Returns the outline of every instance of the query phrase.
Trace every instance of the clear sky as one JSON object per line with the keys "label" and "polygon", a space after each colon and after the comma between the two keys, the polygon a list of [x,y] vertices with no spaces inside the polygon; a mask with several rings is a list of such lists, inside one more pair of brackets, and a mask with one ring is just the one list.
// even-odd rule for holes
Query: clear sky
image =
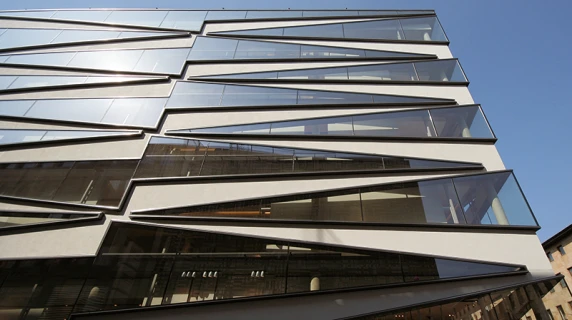
{"label": "clear sky", "polygon": [[451,42],[450,47],[454,56],[458,57],[471,83],[469,87],[476,102],[481,104],[499,140],[496,145],[507,167],[513,169],[542,228],[538,233],[542,241],[572,223],[572,210],[566,207],[566,199],[572,196],[572,171],[569,157],[572,156],[572,100],[566,95],[572,92],[572,28],[569,15],[572,10],[572,0],[537,1],[533,0],[449,0],[445,1],[411,0],[394,1],[388,0],[212,0],[205,1],[173,0],[0,0],[0,9],[114,7],[216,9],[405,9],[435,9]]}

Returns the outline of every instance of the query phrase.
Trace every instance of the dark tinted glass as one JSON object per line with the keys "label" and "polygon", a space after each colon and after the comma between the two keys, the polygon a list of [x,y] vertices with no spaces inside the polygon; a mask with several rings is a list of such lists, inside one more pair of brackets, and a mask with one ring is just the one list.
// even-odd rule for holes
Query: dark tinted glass
{"label": "dark tinted glass", "polygon": [[349,79],[354,80],[376,80],[399,81],[418,81],[418,79],[412,64],[406,63],[401,63],[399,64],[388,64],[372,65],[356,67],[351,67],[347,68],[349,73]]}
{"label": "dark tinted glass", "polygon": [[0,165],[0,170],[5,178],[0,184],[0,194],[6,196],[56,201],[61,202],[108,206],[117,206],[133,174],[137,161],[133,160],[123,161],[102,161],[80,162],[10,163]]}
{"label": "dark tinted glass", "polygon": [[0,214],[0,229],[5,228],[10,228],[30,225],[51,223],[66,222],[72,220],[84,220],[87,218],[97,218],[96,214],[67,213],[35,212],[8,212],[2,211]]}
{"label": "dark tinted glass", "polygon": [[316,119],[308,120],[292,121],[273,123],[269,133],[271,134],[286,135],[352,135],[353,133],[351,117],[338,117],[334,119]]}

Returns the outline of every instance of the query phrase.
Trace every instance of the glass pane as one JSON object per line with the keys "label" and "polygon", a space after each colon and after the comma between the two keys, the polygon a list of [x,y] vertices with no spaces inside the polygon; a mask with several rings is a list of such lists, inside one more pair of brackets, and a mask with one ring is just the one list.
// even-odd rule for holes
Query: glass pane
{"label": "glass pane", "polygon": [[295,135],[340,135],[349,136],[353,135],[352,121],[351,117],[335,117],[337,118],[319,119],[314,119],[294,121],[280,122],[272,123],[270,134]]}
{"label": "glass pane", "polygon": [[238,44],[238,40],[213,38],[203,37],[200,36],[196,38],[194,43],[186,60],[210,60],[229,59],[233,59],[236,48]]}
{"label": "glass pane", "polygon": [[457,224],[465,224],[461,208],[452,183],[450,179],[415,182],[396,185],[391,185],[369,188],[362,191],[361,195],[364,218],[364,222],[395,223],[418,224],[434,223]]}
{"label": "glass pane", "polygon": [[440,277],[441,278],[454,278],[481,275],[500,273],[507,273],[513,271],[518,271],[520,267],[515,267],[499,265],[477,263],[473,262],[457,261],[441,259],[435,259]]}
{"label": "glass pane", "polygon": [[334,38],[344,38],[344,34],[343,29],[341,24],[327,24],[323,25],[302,26],[298,27],[284,27],[284,36],[295,37],[306,37],[319,38],[323,37]]}
{"label": "glass pane", "polygon": [[203,21],[208,11],[169,11],[167,15],[159,27],[165,28],[178,29],[194,31],[200,31],[202,27]]}
{"label": "glass pane", "polygon": [[[114,39],[118,38],[121,32],[105,31],[100,31],[78,30],[63,30],[51,43],[81,42],[84,41],[101,40]],[[129,34],[129,31],[124,33]]]}
{"label": "glass pane", "polygon": [[62,32],[61,30],[39,29],[8,29],[7,31],[0,35],[0,47],[1,49],[22,47],[49,44],[56,36]]}
{"label": "glass pane", "polygon": [[428,17],[424,18],[420,18],[400,19],[401,24],[403,28],[403,31],[407,40],[435,41],[448,41],[443,30],[438,21],[436,17]]}
{"label": "glass pane", "polygon": [[440,60],[434,61],[418,62],[414,63],[417,72],[419,76],[419,81],[441,81],[445,82],[449,81],[458,82],[466,82],[467,80],[463,73],[457,60]]}
{"label": "glass pane", "polygon": [[24,54],[12,55],[4,62],[11,64],[22,64],[37,65],[56,66],[63,67],[68,65],[68,64],[76,54],[76,52],[62,52],[58,53],[31,54]]}
{"label": "glass pane", "polygon": [[298,17],[302,17],[302,11],[256,11],[252,10],[254,11],[247,11],[246,18],[246,19],[275,18],[285,18]]}
{"label": "glass pane", "polygon": [[342,92],[324,91],[299,90],[298,97],[298,104],[302,105],[319,104],[341,104],[364,103],[373,103],[372,95]]}
{"label": "glass pane", "polygon": [[300,58],[300,45],[292,44],[279,43],[256,41],[240,40],[235,54],[234,59],[277,59]]}
{"label": "glass pane", "polygon": [[10,89],[19,88],[41,87],[50,86],[64,85],[75,84],[80,84],[86,81],[87,77],[71,76],[19,76],[9,87]]}
{"label": "glass pane", "polygon": [[299,199],[291,199],[291,197],[287,200],[282,201],[278,200],[270,202],[267,200],[263,200],[261,205],[262,217],[266,219],[297,220],[320,221],[331,221],[362,222],[362,217],[359,193],[338,195],[336,192],[330,192],[330,194],[326,194],[319,197],[308,198],[307,194],[299,196]]}
{"label": "glass pane", "polygon": [[12,227],[16,226],[29,225],[67,221],[85,218],[96,217],[96,214],[77,214],[55,213],[17,212],[0,212],[0,228]]}
{"label": "glass pane", "polygon": [[[7,89],[18,77],[16,76],[0,76],[0,89]],[[1,62],[1,57],[0,60]]]}
{"label": "glass pane", "polygon": [[283,105],[296,105],[297,100],[296,91],[292,90],[274,88],[262,87],[234,86],[226,86],[223,96],[221,106],[257,106],[264,105],[268,106]]}
{"label": "glass pane", "polygon": [[209,128],[203,128],[188,130],[188,132],[197,133],[208,133],[231,134],[270,134],[270,123],[264,123],[262,124],[256,124],[242,125],[221,127]]}
{"label": "glass pane", "polygon": [[52,19],[73,20],[83,21],[98,22],[103,22],[110,15],[112,11],[85,10],[59,10],[51,17]]}
{"label": "glass pane", "polygon": [[73,67],[95,69],[101,69],[123,71],[132,71],[143,53],[143,50],[115,50],[111,51],[92,51],[78,52],[70,62],[67,67]]}
{"label": "glass pane", "polygon": [[197,141],[193,140],[178,139],[153,137],[150,141],[148,147],[135,175],[136,178],[165,177],[188,176],[195,176],[199,175],[206,151]]}
{"label": "glass pane", "polygon": [[246,15],[247,11],[228,11],[224,10],[222,11],[218,10],[220,11],[208,11],[208,13],[205,19],[206,20],[212,20],[210,21],[219,20],[237,20],[244,19]]}
{"label": "glass pane", "polygon": [[92,137],[105,137],[126,135],[130,135],[135,132],[123,131],[98,131],[92,130],[88,131],[68,130],[50,130],[42,137],[42,141],[52,140],[69,139],[83,138]]}
{"label": "glass pane", "polygon": [[297,70],[287,71],[278,71],[278,79],[290,79],[313,80],[328,80],[332,79],[337,80],[348,80],[348,72],[346,67],[342,67],[340,68],[334,68],[312,69]]}
{"label": "glass pane", "polygon": [[355,134],[357,136],[401,137],[435,137],[436,135],[427,110],[420,110],[418,111],[396,112],[381,113],[356,116],[353,117],[353,122]]}
{"label": "glass pane", "polygon": [[132,71],[153,73],[170,74],[179,75],[181,72],[189,53],[189,49],[181,48],[176,49],[145,50],[133,70]]}
{"label": "glass pane", "polygon": [[161,23],[167,14],[167,11],[149,11],[145,10],[129,11],[120,11],[118,10],[111,13],[105,21],[106,23],[119,24],[137,25],[144,26],[159,27]]}
{"label": "glass pane", "polygon": [[177,82],[167,103],[166,108],[181,108],[203,106],[211,106],[215,107],[220,105],[222,95],[225,85],[221,84],[193,83],[195,82],[182,82]]}
{"label": "glass pane", "polygon": [[13,101],[7,100],[9,101],[0,101],[0,114],[4,116],[24,116],[30,108],[36,101],[34,100],[23,100]]}
{"label": "glass pane", "polygon": [[361,22],[345,23],[343,25],[345,38],[362,39],[371,39],[394,40],[405,40],[401,27],[398,19],[390,19],[386,20],[381,20]]}
{"label": "glass pane", "polygon": [[222,34],[227,35],[238,35],[259,36],[279,36],[279,37],[283,36],[283,28],[267,28],[265,29],[253,29],[234,31],[230,31],[222,32]]}
{"label": "glass pane", "polygon": [[53,15],[55,11],[12,11],[10,12],[0,12],[0,16],[9,16],[20,17],[41,18],[49,18]]}
{"label": "glass pane", "polygon": [[468,224],[477,224],[522,225],[533,226],[537,225],[527,204],[522,193],[517,184],[512,174],[507,172],[466,177],[453,178]]}
{"label": "glass pane", "polygon": [[397,11],[385,10],[365,10],[361,11],[358,11],[359,16],[364,16],[383,15],[391,15],[398,14],[398,12]]}
{"label": "glass pane", "polygon": [[372,80],[379,81],[377,80],[392,81],[415,81],[419,80],[411,63],[399,63],[397,64],[389,64],[371,65],[355,67],[348,67],[349,73],[349,78],[352,80]]}
{"label": "glass pane", "polygon": [[37,163],[31,162],[27,163],[3,164],[0,167],[0,174],[3,178],[0,184],[0,194],[7,196],[46,200],[51,200],[67,175],[74,162],[53,162]]}
{"label": "glass pane", "polygon": [[366,55],[364,50],[347,48],[326,47],[306,45],[301,45],[301,57],[309,59],[324,58],[336,58],[365,57]]}
{"label": "glass pane", "polygon": [[99,123],[108,109],[113,99],[71,99],[69,100],[38,100],[26,114],[25,117],[45,119],[76,121]]}
{"label": "glass pane", "polygon": [[337,10],[334,10],[330,11],[304,11],[303,14],[304,17],[323,17],[338,16],[342,17],[349,16],[357,16],[358,12],[357,11]]}
{"label": "glass pane", "polygon": [[133,174],[138,161],[134,160],[116,161],[96,161],[76,162],[58,190],[53,199],[55,201],[84,204],[106,206],[118,206],[121,199]]}
{"label": "glass pane", "polygon": [[160,119],[162,113],[167,99],[165,98],[142,98],[138,99],[115,99],[107,112],[101,121],[104,123],[118,124],[149,127],[154,127]]}
{"label": "glass pane", "polygon": [[41,130],[0,130],[0,145],[4,145],[9,144],[27,142],[40,141],[47,131]]}
{"label": "glass pane", "polygon": [[295,149],[295,156],[294,171],[299,172],[343,171],[376,170],[382,170],[384,169],[382,156],[369,155],[342,153],[314,150],[301,150]]}
{"label": "glass pane", "polygon": [[434,122],[438,137],[473,138],[494,138],[494,137],[487,123],[481,110],[478,106],[470,106],[468,107],[447,108],[437,109],[432,109],[429,111]]}

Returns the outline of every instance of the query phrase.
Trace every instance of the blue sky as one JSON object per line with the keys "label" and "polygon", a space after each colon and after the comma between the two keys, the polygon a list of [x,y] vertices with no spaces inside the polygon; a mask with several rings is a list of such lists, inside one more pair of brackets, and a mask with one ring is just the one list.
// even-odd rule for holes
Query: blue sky
{"label": "blue sky", "polygon": [[450,47],[454,56],[458,57],[471,83],[469,87],[476,102],[481,104],[499,140],[496,145],[507,167],[513,169],[542,228],[538,234],[543,241],[572,222],[572,211],[565,206],[565,199],[572,196],[572,171],[569,164],[572,148],[572,125],[572,103],[567,95],[572,89],[572,28],[568,22],[572,4],[570,0],[538,1],[485,0],[473,1],[451,0],[445,1],[333,0],[324,1],[278,0],[211,0],[207,1],[153,0],[124,1],[114,0],[83,1],[79,0],[30,0],[0,1],[0,9],[105,7],[172,8],[215,9],[382,9],[435,9],[451,42]]}

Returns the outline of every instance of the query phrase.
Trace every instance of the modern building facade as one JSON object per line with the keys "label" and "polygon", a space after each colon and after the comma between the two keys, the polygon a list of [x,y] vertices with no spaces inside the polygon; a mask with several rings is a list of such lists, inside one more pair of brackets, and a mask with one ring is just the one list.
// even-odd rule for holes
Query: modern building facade
{"label": "modern building facade", "polygon": [[119,319],[134,318],[267,319],[550,319],[542,298],[562,279],[553,273],[536,233],[539,227],[511,170],[506,169],[495,147],[496,138],[481,107],[471,97],[468,78],[448,47],[449,41],[433,10],[227,11],[91,9],[0,11],[0,319]]}

